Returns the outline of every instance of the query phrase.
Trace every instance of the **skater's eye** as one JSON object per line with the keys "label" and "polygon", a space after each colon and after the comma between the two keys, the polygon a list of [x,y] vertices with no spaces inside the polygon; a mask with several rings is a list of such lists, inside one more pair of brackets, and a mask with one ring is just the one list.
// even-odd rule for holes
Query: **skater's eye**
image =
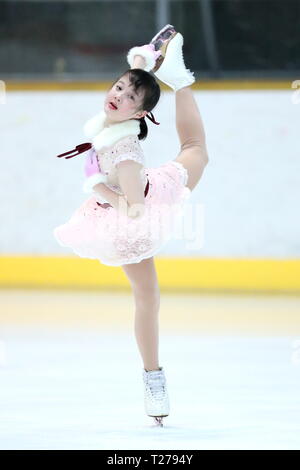
{"label": "skater's eye", "polygon": [[[119,90],[121,90],[121,87],[118,85],[116,85],[116,88]],[[134,95],[131,95],[130,98],[134,100],[135,100],[135,99]]]}

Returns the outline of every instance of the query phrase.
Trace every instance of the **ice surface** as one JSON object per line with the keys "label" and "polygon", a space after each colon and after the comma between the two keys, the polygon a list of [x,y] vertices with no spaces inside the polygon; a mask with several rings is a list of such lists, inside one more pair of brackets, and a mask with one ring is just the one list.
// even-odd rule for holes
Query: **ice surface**
{"label": "ice surface", "polygon": [[143,400],[142,365],[132,330],[117,331],[107,328],[81,329],[26,325],[22,327],[8,324],[2,329],[2,350],[0,400],[1,404],[0,435],[0,449],[9,449],[300,449],[300,363],[292,357],[294,337],[263,337],[221,336],[160,332],[160,363],[165,369],[170,399],[170,415],[164,419],[164,428],[155,427],[154,420],[145,414]]}

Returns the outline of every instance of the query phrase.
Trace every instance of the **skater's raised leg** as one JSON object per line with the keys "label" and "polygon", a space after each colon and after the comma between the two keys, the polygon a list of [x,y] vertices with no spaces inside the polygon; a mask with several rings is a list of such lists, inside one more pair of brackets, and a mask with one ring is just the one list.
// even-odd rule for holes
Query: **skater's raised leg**
{"label": "skater's raised leg", "polygon": [[187,169],[188,175],[187,187],[192,191],[199,181],[208,162],[208,154],[206,144],[206,140],[204,128],[199,109],[195,100],[192,89],[189,87],[184,87],[175,92],[176,110],[176,126],[181,145],[181,151],[175,160],[181,163]]}
{"label": "skater's raised leg", "polygon": [[182,34],[177,32],[174,37],[174,27],[170,38],[171,38],[166,46],[166,52],[163,62],[157,70],[154,69],[154,74],[175,92],[176,112],[176,126],[181,146],[180,152],[175,161],[179,162],[186,168],[188,175],[187,185],[191,191],[197,185],[208,162],[208,155],[204,127],[198,107],[192,91],[191,86],[196,80],[192,72],[186,68],[183,55],[183,48],[184,40]]}
{"label": "skater's raised leg", "polygon": [[[188,173],[188,178],[187,185],[191,191],[198,183],[208,162],[208,156],[204,126],[193,92],[190,86],[194,80],[190,72],[185,69],[184,62],[182,55],[182,39],[179,35],[177,40],[172,39],[170,43],[172,47],[173,58],[168,56],[169,63],[163,65],[155,75],[163,74],[163,77],[167,77],[167,82],[173,89],[175,93],[176,113],[176,127],[181,146],[180,152],[175,160],[181,163],[186,169]],[[140,68],[144,69],[146,62],[145,58],[139,55],[135,55],[132,64],[132,68]],[[179,63],[175,63],[177,59],[179,55]],[[164,67],[163,72],[160,71]],[[177,44],[174,44],[175,40]]]}

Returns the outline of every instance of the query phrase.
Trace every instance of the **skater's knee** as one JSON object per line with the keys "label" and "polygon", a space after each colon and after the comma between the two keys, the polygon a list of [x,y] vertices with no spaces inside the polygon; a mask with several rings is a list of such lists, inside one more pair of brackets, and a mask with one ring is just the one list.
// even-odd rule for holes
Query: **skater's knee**
{"label": "skater's knee", "polygon": [[147,312],[151,311],[156,312],[159,310],[160,302],[160,292],[158,287],[154,286],[141,286],[136,288],[134,293],[135,295],[135,301],[137,310],[141,312]]}

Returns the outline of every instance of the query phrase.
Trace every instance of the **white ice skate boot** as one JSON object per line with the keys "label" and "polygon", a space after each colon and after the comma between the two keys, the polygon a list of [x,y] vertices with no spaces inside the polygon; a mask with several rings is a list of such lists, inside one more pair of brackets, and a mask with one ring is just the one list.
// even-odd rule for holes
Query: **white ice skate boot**
{"label": "white ice skate boot", "polygon": [[144,401],[146,413],[149,416],[154,417],[155,423],[163,427],[162,421],[163,417],[169,416],[169,399],[167,390],[166,381],[163,368],[161,366],[158,370],[153,370],[149,371],[143,370],[144,390]]}
{"label": "white ice skate boot", "polygon": [[168,42],[164,59],[158,70],[154,71],[155,76],[174,90],[175,92],[184,87],[192,85],[195,81],[195,78],[192,72],[188,69],[186,69],[184,61],[182,48],[184,40],[182,35],[179,32]]}
{"label": "white ice skate boot", "polygon": [[142,46],[137,46],[130,49],[127,55],[127,60],[132,69],[135,55],[141,55],[145,60],[144,71],[152,71],[157,78],[176,91],[184,87],[192,85],[195,81],[194,73],[185,67],[182,48],[184,41],[183,37],[180,33],[176,31],[173,25],[168,24],[157,33],[152,39],[150,43]]}
{"label": "white ice skate boot", "polygon": [[161,65],[165,57],[167,48],[169,43],[171,40],[177,33],[173,25],[169,24],[168,24],[162,28],[152,39],[150,43],[150,45],[154,45],[155,51],[159,51],[162,53],[156,59],[156,63],[154,67],[152,68],[152,72],[156,72],[156,71]]}

